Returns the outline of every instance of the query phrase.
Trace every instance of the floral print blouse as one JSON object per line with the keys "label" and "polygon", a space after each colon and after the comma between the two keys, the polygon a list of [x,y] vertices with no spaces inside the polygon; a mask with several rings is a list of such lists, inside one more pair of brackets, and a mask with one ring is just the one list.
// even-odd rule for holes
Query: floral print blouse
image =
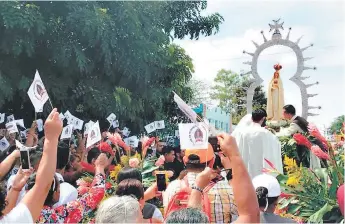
{"label": "floral print blouse", "polygon": [[39,218],[36,223],[77,223],[81,221],[83,217],[88,215],[88,214],[96,209],[98,205],[104,197],[105,189],[105,179],[104,175],[100,174],[96,174],[93,180],[91,187],[88,192],[87,192],[81,196],[76,200],[68,203],[69,204],[64,205],[54,208],[48,206],[44,206],[42,210]]}

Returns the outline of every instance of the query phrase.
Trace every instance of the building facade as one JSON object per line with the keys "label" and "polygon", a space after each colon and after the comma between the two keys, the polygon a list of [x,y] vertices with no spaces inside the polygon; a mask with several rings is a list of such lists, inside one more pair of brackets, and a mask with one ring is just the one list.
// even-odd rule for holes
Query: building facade
{"label": "building facade", "polygon": [[217,130],[222,131],[227,133],[231,133],[232,131],[232,121],[231,114],[224,111],[219,107],[211,107],[207,106],[204,104],[200,104],[199,107],[193,109],[197,112],[197,113],[208,119],[209,123],[213,125]]}

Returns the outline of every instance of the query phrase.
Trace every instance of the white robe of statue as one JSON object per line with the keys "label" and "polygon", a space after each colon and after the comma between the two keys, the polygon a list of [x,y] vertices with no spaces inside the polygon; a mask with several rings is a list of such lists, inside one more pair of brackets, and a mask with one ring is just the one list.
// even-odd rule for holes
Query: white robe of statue
{"label": "white robe of statue", "polygon": [[[269,120],[278,121],[283,119],[283,108],[285,104],[284,101],[284,93],[283,84],[280,78],[279,71],[281,69],[280,65],[279,65],[275,65],[275,66],[276,72],[275,72],[273,77],[269,84],[267,100],[267,109],[266,107],[267,115],[267,119]],[[276,66],[278,66],[278,68],[276,68]]]}
{"label": "white robe of statue", "polygon": [[250,113],[244,117],[242,119],[236,127],[232,135],[235,138],[239,148],[240,153],[248,171],[252,179],[257,175],[262,174],[262,168],[273,169],[263,160],[266,159],[273,163],[277,170],[281,173],[283,173],[283,167],[281,153],[281,144],[278,138],[268,130],[264,128],[259,124],[252,122]]}

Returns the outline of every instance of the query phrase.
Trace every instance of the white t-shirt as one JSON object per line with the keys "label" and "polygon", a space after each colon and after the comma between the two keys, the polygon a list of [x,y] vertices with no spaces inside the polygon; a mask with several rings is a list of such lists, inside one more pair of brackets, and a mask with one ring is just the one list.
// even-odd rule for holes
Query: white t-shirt
{"label": "white t-shirt", "polygon": [[16,207],[11,210],[7,215],[3,216],[4,217],[0,219],[0,224],[3,223],[33,223],[33,219],[31,214],[29,210],[25,204],[21,203],[19,203]]}
{"label": "white t-shirt", "polygon": [[74,201],[77,199],[78,195],[77,189],[70,184],[65,182],[60,184],[60,195],[59,202],[58,202],[52,207],[55,208],[59,206],[64,205],[72,201]]}

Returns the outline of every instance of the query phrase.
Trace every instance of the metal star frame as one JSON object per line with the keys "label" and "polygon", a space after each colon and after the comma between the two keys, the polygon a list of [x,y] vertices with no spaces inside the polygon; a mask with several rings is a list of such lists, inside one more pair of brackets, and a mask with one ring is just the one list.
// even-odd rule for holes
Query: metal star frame
{"label": "metal star frame", "polygon": [[248,61],[243,63],[246,64],[251,65],[251,71],[244,73],[244,75],[251,74],[255,78],[251,80],[251,84],[247,91],[246,103],[247,109],[247,113],[252,113],[252,105],[253,101],[254,91],[264,80],[260,77],[258,73],[257,68],[258,59],[261,53],[266,49],[273,46],[280,45],[285,46],[291,48],[294,52],[296,56],[297,60],[297,72],[289,79],[293,82],[299,87],[301,93],[302,103],[302,115],[306,120],[308,116],[316,116],[320,114],[318,114],[309,112],[310,109],[321,109],[321,106],[309,106],[308,99],[319,94],[307,94],[307,88],[320,83],[316,82],[311,84],[307,84],[302,81],[309,78],[309,77],[302,76],[303,71],[311,69],[316,70],[316,67],[311,67],[305,66],[304,62],[313,58],[303,58],[303,51],[307,50],[308,48],[313,46],[313,43],[306,47],[301,48],[297,45],[303,36],[301,37],[295,42],[290,41],[289,38],[291,29],[290,27],[287,35],[285,39],[282,39],[279,29],[283,29],[283,22],[279,23],[280,19],[274,21],[273,19],[274,25],[269,24],[270,28],[270,32],[274,30],[271,40],[267,40],[265,36],[263,31],[261,31],[264,41],[264,43],[260,45],[253,41],[252,41],[256,48],[256,52],[252,53],[244,51],[242,52],[252,56],[252,62]]}

